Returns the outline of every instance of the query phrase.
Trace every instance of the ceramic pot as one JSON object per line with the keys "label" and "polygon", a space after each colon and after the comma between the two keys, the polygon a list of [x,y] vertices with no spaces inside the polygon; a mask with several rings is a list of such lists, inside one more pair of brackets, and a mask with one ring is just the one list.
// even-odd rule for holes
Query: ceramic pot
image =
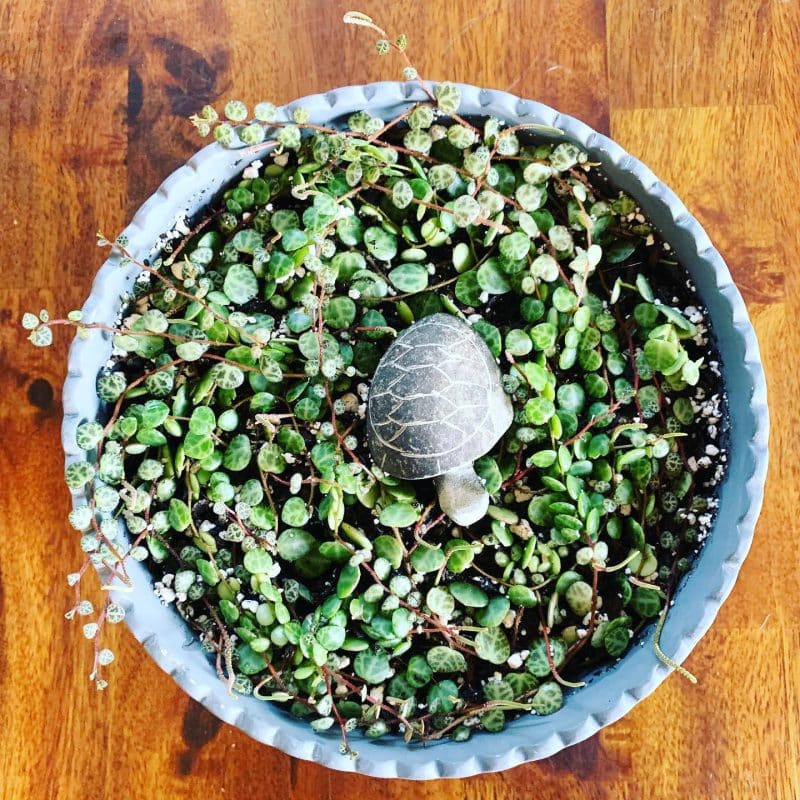
{"label": "ceramic pot", "polygon": [[[719,492],[720,505],[714,526],[693,566],[680,585],[660,639],[664,650],[682,662],[708,629],[732,587],[749,548],[762,501],[767,464],[768,416],[765,381],[757,342],[742,299],[723,260],[699,224],[671,190],[617,144],[577,120],[541,104],[503,92],[461,85],[461,115],[493,115],[511,124],[538,122],[562,129],[563,135],[548,138],[572,141],[584,149],[618,188],[630,194],[662,233],[689,272],[707,309],[720,351],[730,419],[728,471]],[[549,716],[526,715],[512,722],[500,733],[479,733],[465,743],[405,744],[398,736],[372,741],[355,734],[352,744],[358,757],[340,755],[338,730],[320,734],[277,707],[249,697],[230,698],[212,664],[174,608],[163,606],[152,592],[152,580],[145,566],[134,561],[129,567],[135,589],[115,598],[127,609],[126,623],[154,660],[175,679],[184,690],[222,720],[291,755],[335,768],[375,776],[420,779],[465,776],[510,768],[521,763],[547,757],[613,723],[658,687],[671,671],[657,659],[651,646],[633,646],[619,662],[593,673],[585,688],[567,693],[563,709]],[[213,144],[203,149],[169,177],[142,206],[125,232],[131,253],[141,260],[153,254],[159,238],[181,214],[195,214],[255,156]],[[73,342],[63,394],[64,416],[62,438],[67,464],[87,456],[75,446],[75,427],[99,413],[94,379],[111,354],[110,336],[95,329],[87,339]],[[389,82],[343,88],[298,100],[285,108],[307,108],[312,123],[340,125],[352,112],[363,109],[389,120],[412,102],[425,98],[420,88],[411,84]],[[112,255],[99,271],[83,309],[84,321],[114,324],[122,296],[138,274],[135,267],[120,268],[118,255]],[[80,491],[72,498],[75,504],[86,502]]]}

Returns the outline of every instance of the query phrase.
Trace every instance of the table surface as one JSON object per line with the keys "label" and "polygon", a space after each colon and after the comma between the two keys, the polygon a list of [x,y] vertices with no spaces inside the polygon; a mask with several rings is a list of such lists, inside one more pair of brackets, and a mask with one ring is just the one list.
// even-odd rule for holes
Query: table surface
{"label": "table surface", "polygon": [[392,30],[408,30],[413,58],[426,76],[500,88],[550,104],[611,135],[673,187],[708,231],[730,266],[757,330],[770,387],[773,427],[770,477],[754,545],[732,595],[686,664],[701,680],[696,687],[675,676],[612,728],[545,761],[474,779],[414,785],[335,773],[258,744],[212,717],[155,666],[121,625],[112,638],[118,657],[107,692],[99,696],[86,679],[89,653],[78,626],[62,619],[70,599],[63,575],[81,560],[65,520],[69,499],[62,477],[59,435],[68,335],[43,352],[27,345],[17,323],[23,311],[44,307],[62,312],[80,306],[103,255],[95,245],[95,230],[118,231],[165,177],[200,146],[186,117],[205,103],[236,97],[279,102],[345,84],[400,77],[397,59],[373,57],[370,35],[339,22],[351,3],[338,0],[5,0],[0,5],[0,180],[3,226],[0,244],[0,796],[4,800],[238,798],[463,798],[658,798],[800,798],[800,574],[784,556],[795,549],[800,431],[784,430],[800,393],[796,360],[800,231],[797,219],[800,17],[797,0],[439,0],[359,4]]}

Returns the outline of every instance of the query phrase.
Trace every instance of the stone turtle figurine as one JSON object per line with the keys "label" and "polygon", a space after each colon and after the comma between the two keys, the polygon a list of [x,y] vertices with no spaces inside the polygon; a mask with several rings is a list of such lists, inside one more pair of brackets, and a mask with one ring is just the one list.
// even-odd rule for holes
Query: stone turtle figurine
{"label": "stone turtle figurine", "polygon": [[374,374],[368,401],[368,444],[375,464],[393,477],[414,480],[433,478],[442,510],[457,524],[469,526],[484,516],[489,506],[489,496],[472,463],[492,448],[509,427],[513,418],[513,405],[501,385],[501,373],[488,347],[469,325],[448,314],[438,313],[423,318],[401,333],[384,354]]}

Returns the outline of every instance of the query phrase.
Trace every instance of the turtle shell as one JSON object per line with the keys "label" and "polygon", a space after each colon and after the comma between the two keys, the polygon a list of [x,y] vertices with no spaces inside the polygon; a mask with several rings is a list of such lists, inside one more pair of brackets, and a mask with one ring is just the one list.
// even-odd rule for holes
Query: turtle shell
{"label": "turtle shell", "polygon": [[408,479],[422,479],[437,476],[470,463],[491,449],[511,424],[513,411],[510,399],[502,389],[500,371],[488,347],[469,325],[448,314],[439,313],[425,317],[401,333],[385,353],[374,374],[368,401],[368,440],[372,457],[377,466],[393,476]]}

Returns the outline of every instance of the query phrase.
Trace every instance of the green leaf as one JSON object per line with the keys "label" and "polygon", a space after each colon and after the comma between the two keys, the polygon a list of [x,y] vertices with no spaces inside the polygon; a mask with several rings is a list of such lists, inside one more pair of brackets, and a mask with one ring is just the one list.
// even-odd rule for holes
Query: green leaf
{"label": "green leaf", "polygon": [[277,249],[271,253],[268,265],[268,272],[270,277],[280,282],[284,281],[294,273],[295,269],[294,259]]}
{"label": "green leaf", "polygon": [[555,407],[552,402],[544,397],[536,397],[527,401],[523,409],[523,414],[527,422],[537,425],[545,425],[555,413]]}
{"label": "green leaf", "polygon": [[214,450],[214,443],[209,434],[201,434],[190,431],[186,436],[183,443],[184,454],[189,458],[200,460],[204,460],[213,454]]}
{"label": "green leaf", "polygon": [[667,319],[687,336],[695,336],[697,332],[696,326],[687,319],[677,310],[663,304],[656,307]]}
{"label": "green leaf", "polygon": [[455,601],[453,597],[447,589],[439,587],[433,587],[428,592],[426,596],[426,602],[431,611],[439,616],[446,621],[451,617],[455,608]]}
{"label": "green leaf", "polygon": [[281,518],[284,523],[295,528],[301,527],[309,521],[311,514],[304,500],[300,497],[290,497],[284,504],[281,513]]}
{"label": "green leaf", "polygon": [[240,471],[244,469],[249,465],[252,455],[251,444],[249,438],[244,434],[239,434],[232,437],[225,451],[223,458],[223,464],[225,468],[234,471]]}
{"label": "green leaf", "polygon": [[286,467],[286,462],[281,447],[274,443],[265,443],[259,451],[257,458],[258,467],[264,472],[279,474],[285,471]]}
{"label": "green leaf", "polygon": [[576,308],[577,304],[577,296],[567,288],[563,286],[558,286],[554,291],[552,297],[553,306],[559,311],[563,313],[569,312]]}
{"label": "green leaf", "polygon": [[218,426],[223,430],[227,432],[231,432],[237,428],[239,423],[239,419],[238,412],[234,409],[227,409],[220,414],[218,421]]}
{"label": "green leaf", "polygon": [[120,372],[101,372],[98,376],[96,385],[98,397],[103,401],[108,403],[116,401],[125,390],[127,386],[125,375]]}
{"label": "green leaf", "polygon": [[397,608],[392,613],[391,621],[394,634],[401,639],[406,637],[410,632],[415,622],[415,618],[413,614],[405,608]]}
{"label": "green leaf", "polygon": [[357,308],[355,303],[350,297],[344,296],[332,297],[323,311],[323,320],[335,329],[343,329],[348,327],[354,322],[357,312]]}
{"label": "green leaf", "polygon": [[609,246],[605,248],[605,256],[608,263],[614,264],[623,262],[635,251],[636,245],[625,240],[616,240]]}
{"label": "green leaf", "polygon": [[238,367],[228,363],[218,363],[211,369],[211,373],[215,382],[221,389],[235,389],[242,385],[244,381],[244,372]]}
{"label": "green leaf", "polygon": [[[551,673],[551,669],[547,656],[547,652],[543,638],[538,638],[530,647],[530,653],[525,663],[527,670],[533,675],[537,677],[545,677]],[[555,667],[558,668],[563,662],[567,649],[563,642],[557,638],[550,638],[550,654]]]}
{"label": "green leaf", "polygon": [[512,372],[518,373],[523,380],[531,386],[531,388],[538,392],[542,392],[548,383],[548,372],[545,368],[534,362],[517,362],[513,367]]}
{"label": "green leaf", "polygon": [[515,693],[511,685],[507,680],[491,678],[484,685],[484,696],[487,700],[504,701],[514,701]]}
{"label": "green leaf", "polygon": [[185,502],[174,497],[170,502],[167,515],[170,526],[175,530],[181,532],[187,529],[191,523],[191,516],[189,508]]}
{"label": "green leaf", "polygon": [[546,282],[552,282],[558,279],[559,273],[558,263],[550,254],[541,254],[531,263],[531,271],[534,276]]}
{"label": "green leaf", "polygon": [[163,312],[157,309],[150,309],[141,316],[141,323],[146,330],[155,333],[162,333],[166,332],[169,326],[169,320]]}
{"label": "green leaf", "polygon": [[208,348],[209,344],[196,341],[189,341],[187,342],[182,342],[176,346],[176,352],[177,356],[188,362],[199,360],[204,354]]}
{"label": "green leaf", "polygon": [[278,552],[282,558],[288,561],[295,561],[311,553],[317,543],[313,535],[304,530],[295,528],[288,528],[280,534],[277,540],[277,546]]}
{"label": "green leaf", "polygon": [[457,300],[466,306],[477,307],[480,305],[480,300],[481,288],[478,282],[477,270],[470,270],[461,274],[456,281],[454,292]]}
{"label": "green leaf", "polygon": [[458,686],[453,681],[448,679],[439,682],[432,685],[429,689],[426,696],[426,703],[431,714],[447,714],[451,712],[455,709],[459,694]]}
{"label": "green leaf", "polygon": [[394,569],[399,569],[402,563],[403,555],[403,550],[402,546],[394,536],[382,535],[375,539],[373,545],[376,556],[386,559],[391,564]]}
{"label": "green leaf", "polygon": [[526,356],[532,349],[532,340],[526,331],[519,329],[511,329],[506,333],[505,340],[505,350],[515,357]]}
{"label": "green leaf", "polygon": [[329,473],[333,468],[337,461],[337,454],[336,445],[332,442],[329,441],[316,444],[312,449],[310,453],[312,462],[317,469],[322,473]]}
{"label": "green leaf", "polygon": [[432,188],[438,191],[444,190],[451,186],[456,181],[458,177],[457,173],[453,166],[449,164],[439,164],[431,167],[428,172],[428,179]]}
{"label": "green leaf", "polygon": [[406,148],[421,153],[426,154],[430,151],[433,141],[429,133],[420,129],[410,130],[404,135],[403,143]]}
{"label": "green leaf", "polygon": [[476,614],[476,620],[479,625],[486,627],[496,627],[500,625],[507,615],[511,606],[511,602],[507,597],[501,596],[496,596],[489,601],[485,608],[480,608]]}
{"label": "green leaf", "polygon": [[232,264],[229,268],[224,280],[223,289],[226,296],[234,303],[238,305],[244,304],[255,298],[258,293],[258,279],[251,268],[243,264]]}
{"label": "green leaf", "polygon": [[641,386],[638,392],[639,401],[642,407],[643,415],[645,419],[650,419],[658,413],[660,406],[660,399],[658,389],[652,385]]}
{"label": "green leaf", "polygon": [[502,709],[496,708],[479,714],[479,719],[483,729],[489,732],[499,732],[505,727],[505,714]]}
{"label": "green leaf", "polygon": [[552,323],[545,322],[534,326],[531,330],[531,336],[534,346],[540,350],[546,351],[554,346],[558,333],[557,328]]}
{"label": "green leaf", "polygon": [[533,212],[540,208],[547,200],[547,191],[545,186],[542,186],[523,183],[515,190],[515,198],[523,210],[527,212]]}
{"label": "green leaf", "polygon": [[420,688],[430,682],[433,675],[433,671],[424,657],[419,655],[415,655],[410,658],[405,677],[409,684],[414,688]]}
{"label": "green leaf", "polygon": [[390,261],[397,255],[397,237],[393,234],[389,233],[380,227],[374,226],[367,229],[364,233],[363,240],[368,252],[375,258],[382,261]]}
{"label": "green leaf", "polygon": [[343,566],[338,579],[336,593],[338,597],[343,599],[350,596],[358,585],[360,578],[360,568],[352,563],[348,563]]}
{"label": "green leaf", "polygon": [[141,407],[140,422],[141,426],[151,428],[156,428],[163,424],[169,414],[169,408],[163,401],[157,400],[149,400]]}
{"label": "green leaf", "polygon": [[452,209],[454,221],[458,227],[464,228],[473,223],[480,217],[481,211],[481,207],[477,200],[470,195],[461,195],[454,201]]}
{"label": "green leaf", "polygon": [[414,199],[414,193],[409,183],[404,180],[397,180],[392,187],[392,202],[397,208],[402,209],[406,208]]}
{"label": "green leaf", "polygon": [[433,646],[426,654],[426,660],[434,673],[442,673],[465,672],[467,668],[467,663],[462,653],[458,651],[445,646]]}
{"label": "green leaf", "polygon": [[369,684],[374,685],[381,684],[391,676],[392,672],[387,655],[380,651],[373,651],[368,650],[357,653],[353,663],[356,674]]}
{"label": "green leaf", "polygon": [[346,632],[344,627],[337,625],[328,625],[320,628],[316,634],[316,638],[320,645],[328,651],[336,651],[343,645],[346,637]]}
{"label": "green leaf", "polygon": [[499,250],[502,256],[513,261],[518,261],[523,259],[529,254],[531,243],[529,237],[520,232],[515,232],[501,237],[499,244]]}
{"label": "green leaf", "polygon": [[528,587],[523,585],[513,585],[508,592],[508,600],[514,605],[522,606],[524,608],[530,608],[535,607],[538,603],[535,593]]}
{"label": "green leaf", "polygon": [[475,471],[483,482],[486,490],[489,495],[495,495],[499,490],[503,480],[501,472],[495,460],[490,456],[483,456],[475,461],[474,466]]}
{"label": "green leaf", "polygon": [[652,369],[661,372],[668,370],[675,362],[678,358],[679,354],[679,349],[677,345],[669,341],[657,339],[649,339],[644,346],[644,353],[646,358]]}
{"label": "green leaf", "polygon": [[27,339],[34,345],[40,347],[46,347],[52,345],[53,338],[52,329],[47,325],[40,325],[32,330]]}
{"label": "green leaf", "polygon": [[496,259],[490,258],[477,269],[477,281],[481,290],[492,294],[504,294],[510,291],[511,287],[505,275],[500,268]]}
{"label": "green leaf", "polygon": [[493,627],[478,632],[475,637],[475,650],[478,657],[484,660],[497,665],[505,663],[511,654],[511,648],[507,637],[503,630],[497,627]]}
{"label": "green leaf", "polygon": [[470,567],[474,560],[475,555],[475,551],[470,543],[461,539],[451,539],[445,546],[445,552],[447,559],[447,569],[456,574],[463,572]]}
{"label": "green leaf", "polygon": [[287,452],[298,455],[304,452],[306,447],[304,438],[299,432],[288,426],[284,426],[278,432],[276,439],[278,444]]}
{"label": "green leaf", "polygon": [[305,209],[302,216],[303,224],[309,229],[316,231],[323,231],[336,219],[338,212],[338,207],[336,202],[330,195],[322,194],[317,194],[314,197],[312,206]]}
{"label": "green leaf", "polygon": [[541,685],[537,691],[532,701],[532,707],[535,712],[540,715],[547,715],[557,711],[563,706],[563,693],[561,688],[556,682],[546,682]]}
{"label": "green leaf", "polygon": [[636,287],[640,295],[645,302],[652,303],[654,299],[653,291],[645,275],[639,273],[636,277]]}
{"label": "green leaf", "polygon": [[515,698],[521,698],[521,696],[526,695],[537,686],[538,682],[536,678],[528,672],[511,672],[506,675],[505,681],[510,684],[513,690]]}
{"label": "green leaf", "polygon": [[320,555],[329,560],[338,563],[342,563],[350,558],[351,552],[342,544],[338,542],[329,541],[321,543],[319,549]]}
{"label": "green leaf", "polygon": [[238,606],[230,600],[224,598],[219,601],[219,607],[224,621],[231,625],[235,623],[239,620],[241,612]]}
{"label": "green leaf", "polygon": [[242,101],[236,100],[231,100],[226,103],[223,112],[226,118],[235,122],[243,122],[248,117],[248,110],[246,105]]}
{"label": "green leaf", "polygon": [[472,324],[473,329],[484,341],[492,354],[495,358],[499,358],[502,347],[500,329],[481,318]]}
{"label": "green leaf", "polygon": [[634,308],[634,318],[638,324],[644,328],[649,328],[654,326],[658,320],[658,307],[649,303],[639,303]]}
{"label": "green leaf", "polygon": [[683,425],[688,426],[693,424],[694,420],[694,410],[691,402],[688,398],[680,397],[674,401],[672,409],[673,413],[678,421]]}
{"label": "green leaf", "polygon": [[281,238],[281,244],[283,248],[288,254],[296,251],[307,245],[309,241],[308,235],[303,231],[297,228],[289,227],[282,231]]}
{"label": "green leaf", "polygon": [[246,570],[252,574],[265,574],[269,572],[273,564],[272,558],[267,551],[259,547],[246,552],[243,559],[243,564]]}
{"label": "green leaf", "polygon": [[80,424],[76,431],[76,443],[78,447],[84,450],[90,450],[96,447],[103,437],[103,426],[97,422],[88,422]]}
{"label": "green leaf", "polygon": [[[343,218],[337,222],[336,231],[338,236],[342,243],[349,247],[354,247],[360,244],[363,240],[364,225],[357,216],[353,215]],[[348,267],[343,270],[340,265],[339,272],[340,277],[346,279],[355,270]],[[359,264],[355,268],[363,268],[365,264]],[[340,254],[340,256],[346,256],[346,254]]]}
{"label": "green leaf", "polygon": [[440,569],[445,562],[445,555],[441,549],[421,545],[410,555],[410,561],[414,571],[422,574],[436,571]]}
{"label": "green leaf", "polygon": [[68,465],[65,470],[65,480],[68,487],[73,490],[78,490],[91,481],[94,477],[95,473],[95,469],[93,465],[86,461],[81,461]]}
{"label": "green leaf", "polygon": [[166,444],[167,442],[166,436],[158,430],[151,428],[140,428],[136,434],[136,441],[144,445],[158,447]]}
{"label": "green leaf", "polygon": [[419,518],[419,513],[410,503],[397,502],[389,505],[382,509],[379,516],[379,523],[387,527],[399,527],[397,528],[409,527],[415,524]]}
{"label": "green leaf", "polygon": [[696,361],[686,361],[681,370],[681,377],[684,382],[691,386],[695,386],[699,382],[700,374],[700,362]]}
{"label": "green leaf", "polygon": [[275,105],[269,102],[259,102],[254,109],[254,118],[263,122],[271,122],[275,120],[277,112]]}
{"label": "green leaf", "polygon": [[427,268],[423,265],[415,263],[403,263],[390,271],[388,274],[389,281],[395,288],[402,292],[409,293],[422,291],[427,288],[429,276]]}
{"label": "green leaf", "polygon": [[454,84],[450,82],[443,82],[438,84],[434,88],[434,95],[436,98],[438,107],[445,115],[453,115],[457,113],[461,100],[461,94],[459,88]]}
{"label": "green leaf", "polygon": [[637,586],[633,590],[631,600],[629,604],[632,610],[642,617],[647,618],[657,617],[660,614],[662,606],[662,600],[659,592],[655,586],[652,590]]}
{"label": "green leaf", "polygon": [[231,245],[238,251],[252,255],[258,247],[262,247],[264,237],[252,228],[238,230],[231,241]]}
{"label": "green leaf", "polygon": [[565,410],[571,411],[576,414],[580,414],[585,404],[585,392],[582,386],[578,383],[562,383],[557,390],[557,399],[559,407]]}
{"label": "green leaf", "polygon": [[198,572],[205,583],[210,586],[214,586],[219,583],[220,577],[217,569],[213,563],[204,559],[196,559],[195,566]]}
{"label": "green leaf", "polygon": [[555,463],[557,456],[556,450],[545,450],[538,451],[531,456],[529,460],[531,464],[543,469],[548,467]]}
{"label": "green leaf", "polygon": [[237,660],[237,665],[240,672],[246,675],[256,674],[261,671],[267,668],[266,660],[263,654],[255,651],[247,644],[244,643],[237,646],[236,650]]}
{"label": "green leaf", "polygon": [[616,658],[622,655],[627,648],[631,638],[629,631],[631,621],[626,615],[615,619],[608,623],[603,630],[603,645],[609,655]]}
{"label": "green leaf", "polygon": [[465,582],[457,581],[449,584],[448,588],[455,599],[462,605],[471,608],[482,608],[488,605],[489,600],[488,596],[484,590],[474,584]]}

